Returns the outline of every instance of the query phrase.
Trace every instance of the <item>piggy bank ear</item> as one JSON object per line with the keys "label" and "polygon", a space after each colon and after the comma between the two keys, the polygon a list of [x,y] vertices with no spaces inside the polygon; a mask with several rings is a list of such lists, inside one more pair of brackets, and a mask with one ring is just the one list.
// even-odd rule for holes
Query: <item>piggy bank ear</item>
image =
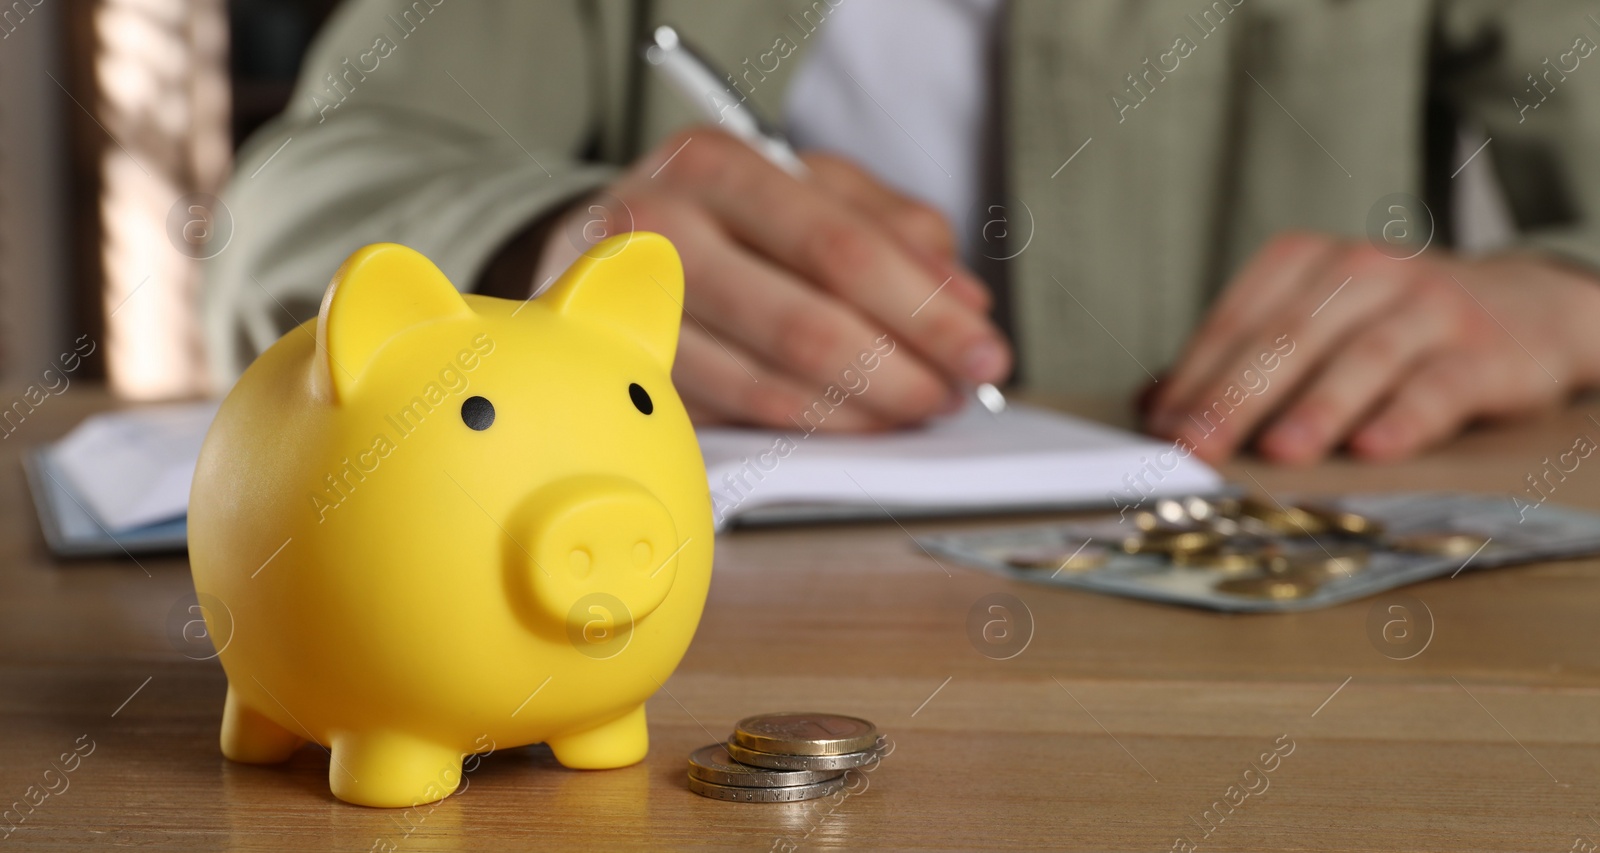
{"label": "piggy bank ear", "polygon": [[316,330],[317,347],[312,380],[320,396],[337,403],[347,399],[380,348],[408,329],[438,319],[468,315],[472,312],[453,285],[429,259],[411,248],[391,243],[378,243],[356,250],[335,274],[320,306]]}
{"label": "piggy bank ear", "polygon": [[563,316],[606,324],[635,340],[665,369],[670,370],[674,359],[681,320],[684,286],[682,268],[678,253],[667,238],[651,232],[633,232],[613,237],[593,247],[581,257],[539,298]]}

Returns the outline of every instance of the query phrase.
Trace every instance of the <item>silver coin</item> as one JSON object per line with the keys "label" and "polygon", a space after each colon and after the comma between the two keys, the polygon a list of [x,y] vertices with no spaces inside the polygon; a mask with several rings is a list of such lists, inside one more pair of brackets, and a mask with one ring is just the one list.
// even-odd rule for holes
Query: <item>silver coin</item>
{"label": "silver coin", "polygon": [[1154,513],[1161,521],[1174,525],[1185,525],[1193,520],[1184,504],[1178,500],[1169,498],[1164,498],[1156,501],[1154,508]]}
{"label": "silver coin", "polygon": [[769,788],[725,786],[692,777],[687,778],[689,791],[710,798],[738,802],[791,802],[814,799],[830,795],[842,789],[845,783],[844,775],[814,784]]}
{"label": "silver coin", "polygon": [[761,752],[794,755],[836,755],[873,749],[877,741],[878,731],[871,722],[856,717],[814,712],[785,712],[753,716],[740,721],[736,726],[730,741]]}
{"label": "silver coin", "polygon": [[689,754],[689,776],[708,782],[732,787],[789,787],[827,781],[840,775],[843,770],[823,771],[815,769],[772,769],[741,763],[733,759],[725,744],[717,743],[700,748]]}
{"label": "silver coin", "polygon": [[1210,501],[1200,497],[1192,496],[1181,499],[1184,511],[1189,518],[1202,523],[1210,523],[1220,516],[1218,507]]}
{"label": "silver coin", "polygon": [[770,753],[752,750],[732,742],[725,745],[727,753],[734,761],[744,764],[780,770],[841,771],[866,765],[881,755],[882,738],[874,749],[834,755],[790,755]]}

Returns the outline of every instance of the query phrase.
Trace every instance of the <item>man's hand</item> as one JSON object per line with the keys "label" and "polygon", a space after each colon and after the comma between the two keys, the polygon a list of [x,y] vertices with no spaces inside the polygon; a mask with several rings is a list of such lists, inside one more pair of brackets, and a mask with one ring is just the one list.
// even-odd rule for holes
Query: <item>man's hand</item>
{"label": "man's hand", "polygon": [[1467,261],[1444,253],[1426,253],[1408,260],[1392,260],[1368,244],[1306,234],[1281,235],[1257,254],[1227,288],[1169,376],[1157,384],[1146,422],[1152,432],[1191,443],[1203,459],[1224,460],[1253,436],[1258,450],[1273,461],[1305,465],[1344,445],[1366,460],[1391,460],[1412,455],[1452,435],[1475,419],[1513,416],[1551,407],[1600,378],[1600,280],[1545,259],[1522,254]]}
{"label": "man's hand", "polygon": [[[735,139],[712,128],[697,127],[676,135],[642,158],[597,201],[605,211],[580,203],[547,238],[536,277],[541,282],[575,259],[584,240],[572,240],[598,212],[625,228],[663,233],[682,256],[686,276],[685,315],[673,377],[696,423],[729,422],[784,428],[813,423],[830,430],[866,430],[916,422],[954,406],[958,385],[1000,381],[1010,370],[1011,350],[986,317],[990,297],[981,283],[956,260],[954,236],[940,213],[890,190],[841,158],[805,157],[813,175],[796,180]],[[813,409],[832,387],[835,401],[843,389],[851,395],[844,404]]]}

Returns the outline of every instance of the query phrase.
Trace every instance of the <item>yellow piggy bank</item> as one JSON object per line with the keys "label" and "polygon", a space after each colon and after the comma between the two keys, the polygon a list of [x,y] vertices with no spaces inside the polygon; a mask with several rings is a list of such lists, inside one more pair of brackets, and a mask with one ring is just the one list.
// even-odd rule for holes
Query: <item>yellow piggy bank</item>
{"label": "yellow piggy bank", "polygon": [[335,274],[316,320],[286,334],[253,363],[227,397],[202,446],[188,512],[193,579],[228,678],[220,745],[228,759],[251,763],[283,762],[308,739],[330,751],[330,789],[342,801],[401,808],[442,799],[458,787],[465,756],[543,741],[567,768],[613,768],[639,762],[648,751],[644,703],[667,679],[690,644],[706,598],[714,549],[709,488],[694,432],[669,377],[680,323],[683,280],[678,254],[663,236],[635,232],[598,245],[540,297],[527,303],[459,293],[429,260],[402,245],[376,244],[355,252]]}

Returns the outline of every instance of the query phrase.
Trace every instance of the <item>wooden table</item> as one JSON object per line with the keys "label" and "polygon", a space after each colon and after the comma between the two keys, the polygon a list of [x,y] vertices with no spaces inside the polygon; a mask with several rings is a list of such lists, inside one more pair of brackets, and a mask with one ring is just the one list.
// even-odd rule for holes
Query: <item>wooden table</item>
{"label": "wooden table", "polygon": [[[1407,589],[1431,610],[1436,632],[1421,656],[1393,661],[1368,636],[1369,600],[1300,615],[1230,616],[1015,583],[927,558],[894,523],[734,533],[719,540],[716,572],[702,629],[679,670],[649,705],[652,751],[643,765],[602,773],[565,771],[543,747],[500,751],[469,775],[469,791],[411,814],[346,806],[327,793],[327,755],[309,747],[281,768],[230,765],[216,746],[224,683],[221,667],[168,638],[169,614],[191,588],[183,558],[57,563],[46,555],[15,457],[24,446],[52,439],[108,400],[86,385],[42,406],[0,449],[0,804],[23,801],[31,786],[56,788],[3,843],[20,850],[68,849],[101,843],[168,849],[460,849],[773,848],[777,839],[808,847],[987,849],[1017,847],[1168,850],[1181,837],[1206,850],[1573,849],[1575,839],[1600,840],[1600,563],[1590,560],[1472,573]],[[837,804],[745,805],[704,800],[685,790],[684,757],[693,748],[723,737],[741,715],[791,707],[855,712],[877,722],[897,744],[858,793]],[[1388,468],[1335,463],[1304,471],[1233,465],[1231,478],[1253,474],[1269,490],[1463,489],[1520,494],[1524,476],[1583,434],[1600,439],[1599,405],[1587,404],[1537,422],[1473,434],[1426,458]],[[966,634],[969,609],[994,591],[1019,596],[1036,619],[1035,637],[1019,657],[999,662],[978,653]],[[1600,508],[1600,455],[1561,482],[1554,500]],[[1204,837],[1205,812],[1247,783],[1258,789]],[[1262,780],[1259,755],[1292,742],[1293,748]],[[92,742],[94,751],[62,775],[59,755]],[[907,524],[912,531],[962,525]]]}

